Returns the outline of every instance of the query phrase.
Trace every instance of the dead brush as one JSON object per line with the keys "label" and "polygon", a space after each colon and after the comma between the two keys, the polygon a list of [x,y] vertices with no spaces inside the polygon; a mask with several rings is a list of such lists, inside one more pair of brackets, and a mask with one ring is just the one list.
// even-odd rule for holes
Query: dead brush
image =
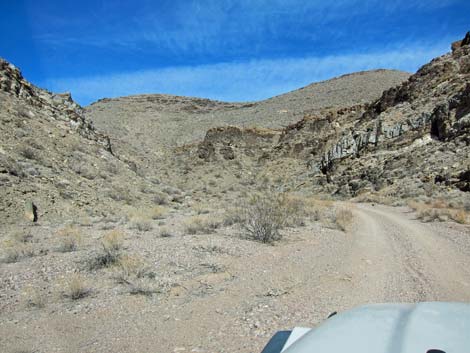
{"label": "dead brush", "polygon": [[82,235],[79,229],[73,226],[69,226],[60,230],[57,234],[59,239],[59,251],[64,252],[69,252],[77,250],[82,240]]}
{"label": "dead brush", "polygon": [[343,231],[347,231],[350,227],[353,221],[353,215],[352,211],[348,208],[344,207],[340,207],[340,208],[335,210],[334,217],[334,222],[337,226],[337,227]]}

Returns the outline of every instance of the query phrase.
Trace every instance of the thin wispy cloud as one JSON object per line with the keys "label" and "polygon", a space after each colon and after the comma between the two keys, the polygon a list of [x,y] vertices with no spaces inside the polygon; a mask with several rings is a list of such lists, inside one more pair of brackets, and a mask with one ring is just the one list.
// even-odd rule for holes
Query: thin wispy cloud
{"label": "thin wispy cloud", "polygon": [[232,101],[251,100],[269,97],[312,82],[359,70],[378,68],[391,68],[413,71],[433,57],[446,51],[451,42],[461,37],[468,29],[469,2],[465,0],[334,0],[122,0],[118,1],[86,0],[75,2],[57,0],[41,1],[26,0],[16,2],[0,2],[0,54],[22,68],[29,80],[55,91],[71,91],[80,102],[85,104],[103,97],[143,93],[165,93],[208,97]]}
{"label": "thin wispy cloud", "polygon": [[331,56],[258,60],[246,62],[224,63],[208,65],[177,67],[85,77],[53,79],[45,81],[44,85],[54,91],[71,91],[74,98],[83,104],[88,104],[98,97],[117,97],[131,94],[152,93],[163,93],[190,96],[197,96],[228,101],[244,101],[265,99],[306,85],[316,81],[324,80],[343,74],[364,70],[383,68],[392,68],[407,71],[413,71],[429,60],[447,51],[448,43],[443,43],[430,48],[413,46],[409,48],[383,52]]}

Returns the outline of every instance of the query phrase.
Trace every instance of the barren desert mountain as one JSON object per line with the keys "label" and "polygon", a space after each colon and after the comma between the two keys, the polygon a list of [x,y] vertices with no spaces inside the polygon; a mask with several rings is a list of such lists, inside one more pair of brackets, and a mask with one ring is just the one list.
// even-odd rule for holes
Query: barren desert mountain
{"label": "barren desert mountain", "polygon": [[185,144],[202,139],[208,129],[225,125],[233,125],[244,127],[282,128],[299,120],[306,114],[328,108],[340,108],[369,102],[379,97],[384,90],[399,84],[409,77],[408,73],[392,70],[374,70],[345,75],[337,78],[313,84],[297,90],[259,102],[237,103],[220,102],[206,99],[156,94],[131,96],[113,99],[102,99],[85,108],[86,115],[95,123],[97,127],[111,136],[133,146],[137,149],[156,150],[160,151],[163,146],[173,146]]}
{"label": "barren desert mountain", "polygon": [[239,169],[240,165],[267,171],[265,175],[283,175],[291,189],[300,185],[309,192],[331,194],[340,197],[349,197],[378,192],[388,195],[404,197],[424,195],[451,194],[461,200],[468,200],[470,165],[469,130],[470,108],[469,104],[470,82],[470,45],[464,43],[450,53],[435,59],[398,86],[385,90],[382,96],[369,104],[358,104],[343,108],[324,109],[309,113],[296,123],[283,129],[258,131],[251,129],[232,127],[210,129],[200,145],[183,150],[189,155],[188,161],[203,160],[207,163],[238,163],[234,169]]}
{"label": "barren desert mountain", "polygon": [[339,312],[367,303],[439,301],[470,301],[470,52],[470,33],[464,39],[452,44],[452,51],[426,64],[414,74],[383,70],[346,75],[260,102],[232,103],[165,95],[144,95],[102,100],[82,109],[67,93],[55,94],[31,85],[14,65],[0,59],[0,349],[1,353],[63,352],[67,353],[142,352],[260,352],[273,333],[296,326],[315,327],[334,310]]}

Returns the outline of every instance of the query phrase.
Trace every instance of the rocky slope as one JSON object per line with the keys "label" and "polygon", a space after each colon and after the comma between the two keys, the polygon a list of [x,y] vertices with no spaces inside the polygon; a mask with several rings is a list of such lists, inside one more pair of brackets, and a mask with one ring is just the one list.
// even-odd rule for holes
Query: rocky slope
{"label": "rocky slope", "polygon": [[291,189],[299,186],[307,192],[324,193],[341,197],[349,197],[378,192],[396,197],[439,196],[452,196],[470,205],[469,195],[470,181],[470,41],[464,39],[449,53],[432,61],[420,69],[405,82],[384,92],[380,98],[369,104],[358,104],[339,109],[332,108],[307,114],[302,120],[283,129],[263,132],[254,137],[253,131],[231,127],[210,130],[203,141],[196,147],[190,147],[184,150],[190,162],[197,158],[212,163],[217,161],[228,168],[234,163],[234,169],[239,169],[241,164],[251,170],[256,166],[258,175],[271,175],[274,180],[284,180]]}
{"label": "rocky slope", "polygon": [[118,141],[134,146],[136,150],[151,151],[161,151],[163,147],[180,145],[203,139],[206,131],[211,128],[226,125],[234,125],[244,127],[282,128],[299,120],[307,113],[333,107],[338,108],[371,101],[379,97],[383,91],[408,79],[409,73],[391,70],[374,70],[346,75],[326,81],[312,84],[306,87],[264,101],[245,103],[229,103],[196,98],[162,95],[142,95],[100,100],[85,108],[87,116],[102,130]]}
{"label": "rocky slope", "polygon": [[115,213],[125,203],[145,204],[151,196],[147,194],[142,194],[141,190],[154,190],[154,185],[139,175],[134,163],[125,156],[115,156],[108,137],[96,131],[90,121],[84,117],[83,111],[71,98],[69,94],[53,94],[34,86],[25,80],[18,69],[4,60],[0,60],[0,215],[3,224],[25,221],[24,214],[31,213],[34,202],[40,220],[68,217],[78,218]]}

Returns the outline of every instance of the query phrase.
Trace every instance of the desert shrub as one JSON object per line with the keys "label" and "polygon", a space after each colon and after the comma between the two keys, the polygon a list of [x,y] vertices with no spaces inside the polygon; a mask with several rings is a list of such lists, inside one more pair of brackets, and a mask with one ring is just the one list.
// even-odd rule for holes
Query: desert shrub
{"label": "desert shrub", "polygon": [[96,257],[92,258],[89,262],[88,266],[90,270],[94,270],[115,265],[121,257],[121,250],[123,243],[123,233],[117,230],[112,230],[104,235],[101,240],[101,244],[102,248]]}
{"label": "desert shrub", "polygon": [[25,146],[20,149],[20,154],[24,157],[31,160],[35,160],[39,159],[39,157],[37,151],[35,149],[28,146]]}
{"label": "desert shrub", "polygon": [[442,200],[431,200],[427,203],[423,203],[410,200],[407,205],[416,212],[417,218],[424,222],[431,222],[437,220],[442,222],[451,220],[461,224],[466,224],[470,223],[470,214],[463,209],[454,209],[449,207],[449,204]]}
{"label": "desert shrub", "polygon": [[152,223],[147,219],[143,217],[134,217],[131,221],[131,227],[140,231],[145,231],[143,232],[149,231],[153,229]]}
{"label": "desert shrub", "polygon": [[34,256],[34,249],[32,245],[33,244],[18,241],[14,239],[8,239],[3,242],[2,253],[3,251],[3,262],[10,263],[18,262],[21,258]]}
{"label": "desert shrub", "polygon": [[159,206],[155,206],[157,207],[153,207],[150,211],[149,217],[154,220],[164,219],[167,212],[167,209],[163,207]]}
{"label": "desert shrub", "polygon": [[340,208],[335,210],[335,216],[334,221],[338,228],[344,231],[346,231],[350,226],[353,220],[353,214],[351,210],[347,208],[343,207]]}
{"label": "desert shrub", "polygon": [[144,277],[148,271],[148,267],[142,257],[136,256],[125,255],[120,257],[116,264],[117,266],[117,278],[120,283],[129,283],[132,279]]}
{"label": "desert shrub", "polygon": [[217,220],[211,218],[200,216],[195,216],[188,219],[185,223],[185,229],[186,233],[193,235],[193,234],[197,234],[212,233],[216,229],[220,227],[221,223]]}
{"label": "desert shrub", "polygon": [[21,232],[20,231],[12,234],[11,239],[16,242],[21,243],[26,243],[31,242],[32,238],[32,237],[31,233]]}
{"label": "desert shrub", "polygon": [[223,220],[223,225],[226,226],[232,226],[232,225],[240,223],[242,220],[242,216],[241,218],[242,213],[241,209],[234,207],[225,210],[225,214]]}
{"label": "desert shrub", "polygon": [[153,203],[157,205],[166,205],[169,203],[168,196],[165,194],[161,193],[157,193],[157,194],[153,196]]}
{"label": "desert shrub", "polygon": [[63,294],[64,296],[73,300],[77,300],[83,298],[89,294],[90,290],[87,285],[85,279],[81,274],[77,273],[73,273],[67,280],[65,286]]}
{"label": "desert shrub", "polygon": [[160,233],[160,237],[171,237],[173,236],[169,229],[165,227],[161,229],[159,235]]}
{"label": "desert shrub", "polygon": [[141,278],[134,281],[128,285],[128,290],[129,294],[133,295],[137,295],[152,296],[153,294],[164,293],[168,292],[170,289],[170,284],[162,281],[151,281],[151,282],[146,279]]}
{"label": "desert shrub", "polygon": [[116,252],[120,251],[123,245],[123,240],[124,236],[122,232],[118,230],[113,230],[105,234],[101,241],[102,246],[105,252]]}
{"label": "desert shrub", "polygon": [[288,215],[286,211],[284,195],[271,193],[271,194],[264,193],[252,196],[240,209],[242,213],[241,216],[241,226],[248,238],[265,243],[272,243],[283,238],[279,231],[286,225]]}
{"label": "desert shrub", "polygon": [[280,199],[281,205],[280,205],[285,215],[285,225],[291,227],[299,226],[304,225],[304,220],[306,216],[306,205],[304,199],[295,195],[283,194],[282,198]]}
{"label": "desert shrub", "polygon": [[81,242],[82,236],[80,231],[77,227],[70,226],[63,229],[58,232],[58,236],[60,245],[59,246],[59,250],[63,252],[69,252],[77,250]]}
{"label": "desert shrub", "polygon": [[451,216],[452,219],[458,223],[462,224],[466,224],[470,223],[470,214],[464,210],[458,210],[454,212],[453,212]]}
{"label": "desert shrub", "polygon": [[41,308],[45,307],[47,300],[47,296],[41,289],[41,288],[30,286],[26,288],[24,292],[25,304],[30,307]]}

